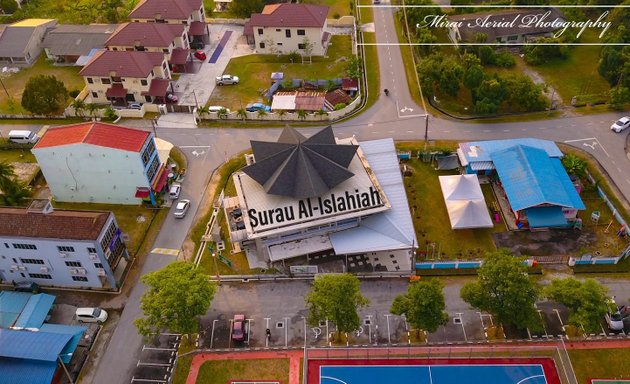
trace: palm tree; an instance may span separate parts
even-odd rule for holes
[[[237,117],[241,118],[243,121],[247,119],[247,112],[244,108],[240,108],[237,112]]]
[[[14,179],[13,182],[6,185],[1,188],[3,193],[0,197],[0,204],[7,206],[20,206],[25,205],[26,201],[31,197],[31,189],[24,184]]]
[[[204,105],[205,106],[199,106],[197,109],[197,114],[198,114],[200,118],[202,118],[210,112],[209,109],[209,107]]]
[[[322,120],[324,115],[326,115],[329,113],[322,109],[321,109],[317,111],[316,110],[316,115],[320,117],[320,120]]]
[[[286,110],[282,110],[282,109],[277,111],[277,115],[279,116],[280,120],[284,120],[283,119],[287,112],[285,112],[287,111]]]
[[[568,173],[576,176],[580,178],[584,177],[586,175],[587,165],[586,161],[572,154],[568,154],[563,157],[561,161],[564,167]]]
[[[264,109],[263,109],[261,109],[257,111],[257,115],[259,119],[261,119],[268,114],[267,113]]]
[[[301,120],[305,120],[307,115],[306,111],[302,109],[301,109],[297,111],[298,113],[298,118]]]
[[[0,189],[4,190],[5,187],[10,184],[15,180],[16,175],[14,171],[14,167],[10,164],[5,162],[0,162]]]
[[[227,119],[228,115],[228,112],[226,108],[222,108],[217,112],[217,116],[220,118],[218,119]]]
[[[83,112],[83,111],[86,107],[84,100],[78,99],[74,99],[71,105],[74,109],[75,110],[75,114],[79,117],[84,117]]]
[[[104,110],[104,116],[109,119],[113,121],[117,119],[118,117],[118,116],[112,106],[110,105],[111,106],[107,106]]]
[[[98,105],[94,103],[90,103],[86,104],[85,108],[91,117],[94,119],[96,115],[96,112],[100,109]]]

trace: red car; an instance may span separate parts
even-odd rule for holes
[[[244,341],[246,333],[245,332],[245,315],[239,314],[234,316],[233,325],[231,337],[233,341]]]
[[[194,53],[194,57],[201,61],[203,61],[207,58],[206,53],[202,50],[196,50]]]

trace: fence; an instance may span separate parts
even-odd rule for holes
[[[501,344],[493,344],[462,346],[386,347],[342,348],[331,347],[327,348],[306,348],[304,352],[304,368],[306,372],[309,368],[308,361],[317,359],[336,360],[381,360],[420,359],[424,360],[445,359],[487,359],[489,363],[494,359],[506,359],[548,358],[553,359],[561,384],[577,384],[577,380],[564,343],[564,338],[557,342],[548,342],[535,345]],[[308,377],[307,371],[303,377]]]

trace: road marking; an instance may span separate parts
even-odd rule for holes
[[[504,129],[503,132],[510,132],[510,130],[508,129]]]
[[[405,131],[408,133],[412,133],[415,131],[409,130]]]
[[[526,128],[522,128],[521,131],[527,131],[527,129]]]
[[[539,127],[540,130],[545,130],[548,128],[544,127]]]
[[[170,367],[171,365],[172,364],[156,363],[142,363],[139,361],[137,365],[138,366],[149,366],[166,367]]]
[[[446,131],[443,131],[443,133],[449,133],[452,131],[448,130],[444,130]]]
[[[488,133],[492,131],[490,130],[483,130],[483,132],[484,132]]]
[[[584,141],[592,140],[596,140],[596,138],[592,137],[590,138],[579,139],[569,140],[565,140],[564,143],[568,143]]]
[[[137,379],[134,377],[132,377],[132,383],[137,382],[142,382],[159,383],[166,383],[168,382],[164,380],[146,379]]]
[[[179,146],[179,148],[211,148],[211,146],[207,145],[186,145],[182,146]]]
[[[179,254],[180,250],[176,249],[156,248],[155,248],[150,252],[152,253],[169,255],[176,256]]]
[[[622,172],[621,168],[617,167],[617,169],[621,174]]]
[[[149,350],[166,351],[177,351],[177,349],[164,348],[160,348],[150,347],[143,346],[142,350]]]
[[[407,112],[407,111],[411,112],[415,111],[413,110],[415,109],[405,106],[401,109],[400,108],[400,112],[403,113]]]

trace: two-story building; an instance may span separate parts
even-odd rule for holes
[[[171,68],[180,65],[185,65],[191,60],[189,39],[186,26],[182,24],[138,23],[125,23],[120,25],[112,35],[105,43],[108,50],[117,51],[129,51],[160,52],[166,55]]]
[[[54,210],[48,199],[35,199],[28,208],[0,208],[0,280],[4,283],[34,282],[42,286],[101,289],[116,289],[117,283],[114,272],[122,259],[128,259],[129,255],[123,240],[121,231],[112,212],[61,210]]]
[[[186,30],[193,47],[196,48],[196,44],[203,43],[207,43],[209,38],[209,30],[205,18],[205,12],[202,0],[142,0],[137,5],[129,14],[129,18],[132,22],[151,23],[181,24],[186,26]]]
[[[27,19],[8,25],[0,26],[0,63],[2,63],[19,66],[29,66],[34,63],[43,51],[42,43],[47,32],[57,25],[57,20],[51,19]]]
[[[32,150],[41,168],[43,174],[56,201],[67,202],[85,202],[119,204],[140,204],[143,200],[155,204],[156,196],[166,187],[167,175],[165,167],[158,154],[153,134],[146,131],[97,122],[89,122],[48,129]]]
[[[79,72],[84,78],[92,103],[110,103],[114,105],[124,106],[131,102],[163,102],[170,89],[171,72],[167,60],[167,55],[162,52],[118,51],[109,51],[98,52],[86,66]]]
[[[283,3],[266,5],[261,13],[252,14],[250,20],[245,24],[244,33],[249,44],[254,45],[255,51],[262,54],[287,54],[293,51],[306,56],[322,56],[326,54],[331,34],[325,31],[327,27],[327,18],[329,7],[304,4]]]

